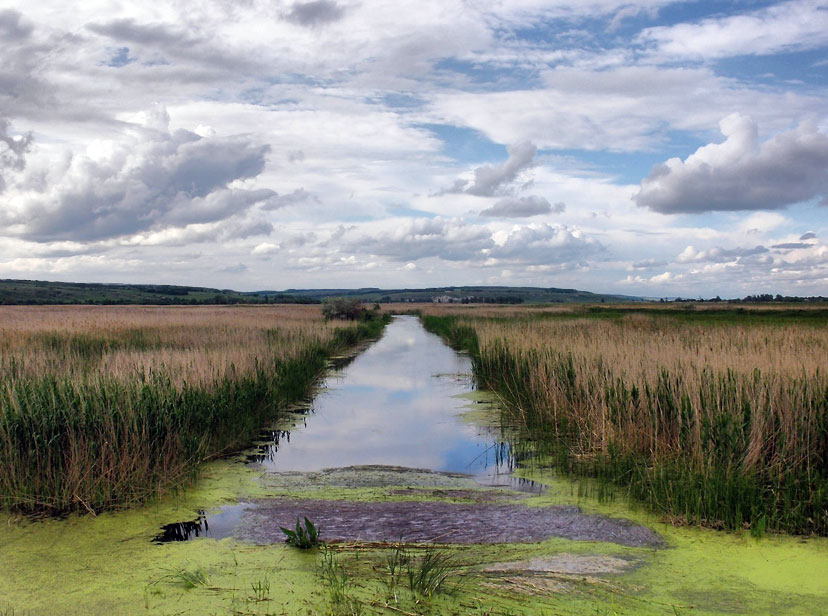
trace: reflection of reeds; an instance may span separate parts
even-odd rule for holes
[[[199,462],[242,443],[283,405],[304,395],[324,368],[327,355],[371,333],[378,333],[379,321],[374,325],[323,322],[317,306],[272,306],[264,307],[72,307],[0,308],[0,504],[27,510],[101,509],[140,501],[189,478]]]
[[[557,452],[562,464],[574,470],[626,485],[632,494],[677,518],[733,528],[750,524],[796,532],[828,533],[828,370],[828,330],[823,319],[792,320],[770,314],[676,315],[642,311],[584,316],[561,313],[551,317],[523,316],[510,307],[509,318],[500,318],[495,308],[482,317],[431,319],[432,327],[456,338],[459,331],[467,341],[473,330],[477,379],[505,396],[511,408],[535,437],[567,445]]]

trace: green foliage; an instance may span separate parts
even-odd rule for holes
[[[302,549],[308,549],[316,547],[320,544],[319,531],[307,517],[304,517],[304,528],[302,525],[301,520],[297,518],[295,530],[288,529],[284,527],[279,527],[285,536],[285,542],[289,545]]]
[[[168,577],[168,579],[178,582],[186,588],[190,589],[209,585],[209,580],[205,570],[199,566],[192,569],[179,569],[171,573]]]
[[[327,319],[360,320],[367,311],[360,299],[354,298],[334,297],[332,298],[326,298],[322,303],[322,314]]]
[[[451,554],[429,547],[419,556],[406,558],[405,567],[409,588],[414,593],[427,598],[440,593],[453,594],[459,590],[461,578],[457,577],[458,566]],[[455,578],[454,584],[449,584],[450,578]]]

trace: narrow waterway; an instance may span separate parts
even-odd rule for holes
[[[397,316],[387,327],[383,337],[344,367],[329,374],[300,425],[289,431],[275,431],[273,441],[259,450],[257,461],[270,471],[311,471],[325,468],[379,464],[472,474],[489,483],[508,471],[508,449],[497,436],[465,420],[461,416],[471,402],[459,396],[473,391],[471,358],[451,349],[436,335],[426,332],[415,316]]]
[[[270,473],[305,472],[346,467],[377,465],[472,475],[481,484],[506,486],[523,491],[541,492],[542,485],[511,476],[512,462],[508,444],[502,441],[499,431],[469,421],[462,416],[474,405],[488,401],[468,397],[474,390],[471,360],[467,355],[454,351],[437,336],[426,331],[415,316],[396,316],[386,329],[382,337],[346,365],[328,374],[308,409],[294,417],[292,421],[266,433],[268,438],[246,453],[247,460]],[[217,539],[232,535],[247,507],[246,502],[209,513],[201,512],[196,519],[166,525],[156,539],[160,542],[179,541],[205,536]]]

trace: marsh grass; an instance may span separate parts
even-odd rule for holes
[[[318,572],[323,585],[328,589],[330,613],[335,616],[358,616],[364,612],[362,603],[351,593],[353,581],[351,576],[340,562],[334,550],[323,544]]]
[[[364,338],[379,335],[383,320],[356,324],[323,320],[317,306],[270,306],[266,307],[155,308],[143,307],[1,307],[0,317],[0,506],[28,512],[58,513],[75,510],[94,512],[144,501],[192,480],[201,462],[242,446],[265,422],[273,419],[282,407],[305,396],[326,367],[327,358]]]
[[[665,311],[634,309],[516,310],[491,308],[465,315],[459,310],[426,309],[425,326],[472,353],[478,383],[501,394],[513,420],[523,425],[527,438],[544,448],[564,471],[596,477],[601,485],[623,486],[628,493],[676,521],[725,528],[750,528],[756,535],[771,530],[828,535],[828,321],[820,311],[755,310],[751,311]]]

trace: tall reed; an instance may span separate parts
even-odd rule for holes
[[[377,335],[383,323],[359,324],[324,321],[317,306],[270,306],[221,308],[72,307],[0,308],[0,505],[30,512],[95,511],[139,502],[192,478],[200,462],[238,446],[288,403],[304,396],[326,366],[326,358],[365,337]]]
[[[511,309],[507,319],[492,311],[486,316],[426,316],[425,324],[472,351],[478,381],[504,395],[513,414],[533,438],[552,445],[558,462],[566,469],[625,486],[633,496],[679,520],[725,528],[762,527],[800,533],[828,534],[828,370],[828,327],[823,319],[801,322],[732,313],[719,320],[633,311],[607,318],[579,318],[579,313],[523,316]]]

